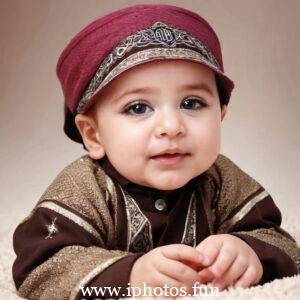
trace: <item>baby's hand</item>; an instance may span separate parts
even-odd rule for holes
[[[191,292],[193,284],[199,280],[199,273],[191,267],[194,265],[200,266],[203,258],[202,254],[194,248],[183,244],[174,244],[170,245],[158,247],[150,251],[136,260],[132,268],[130,275],[130,286],[142,287],[144,281],[149,287],[163,287],[165,284],[169,287],[185,287],[187,292]]]
[[[199,272],[201,278],[200,281],[205,282],[212,281],[215,286],[222,290],[230,286],[242,287],[246,288],[254,284],[258,283],[262,276],[263,270],[260,260],[254,251],[249,245],[239,238],[228,234],[221,234],[217,235],[213,235],[208,237],[199,244],[196,248],[204,256],[203,265],[208,267]]]

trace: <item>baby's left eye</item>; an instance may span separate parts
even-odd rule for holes
[[[195,98],[190,98],[183,100],[180,106],[180,107],[184,109],[189,109],[198,110],[205,106],[205,104],[201,101]]]
[[[127,114],[132,115],[136,115],[134,116],[141,115],[148,113],[152,111],[151,107],[150,107],[146,104],[141,102],[137,102],[130,105],[126,108],[124,112]]]

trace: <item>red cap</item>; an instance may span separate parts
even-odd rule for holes
[[[234,84],[224,73],[221,48],[217,35],[208,23],[199,15],[186,9],[170,5],[136,5],[116,11],[98,19],[87,26],[74,37],[63,51],[57,65],[57,75],[61,83],[65,99],[65,122],[64,129],[67,135],[73,140],[82,143],[82,139],[76,127],[74,120],[76,113],[85,113],[94,102],[101,89],[118,75],[134,66],[156,59],[183,59],[198,62],[207,66],[215,71],[221,104],[228,104]]]

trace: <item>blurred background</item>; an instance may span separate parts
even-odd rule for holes
[[[63,134],[63,97],[59,83],[55,73],[56,62],[62,50],[73,36],[85,26],[98,17],[126,6],[143,3],[162,3],[178,5],[195,11],[207,19],[219,36],[222,46],[225,71],[233,79],[236,84],[223,125],[222,146],[221,153],[225,154],[265,187],[273,197],[283,214],[283,218],[300,214],[299,196],[300,192],[299,174],[300,166],[299,152],[300,148],[300,37],[300,2],[296,0],[254,0],[250,1],[230,0],[140,1],[56,0],[0,0],[0,132],[1,136],[0,161],[0,230],[4,231],[14,227],[28,214],[44,191],[60,171],[68,164],[86,153],[80,144],[71,141]]]

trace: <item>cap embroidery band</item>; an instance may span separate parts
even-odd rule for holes
[[[105,58],[94,75],[79,102],[77,108],[77,113],[83,112],[87,104],[94,94],[100,90],[118,75],[134,66],[156,59],[185,59],[202,63],[215,70],[221,72],[220,67],[214,56],[203,43],[185,31],[176,28],[161,22],[155,22],[151,27],[141,30],[129,36],[115,47],[111,53]]]

